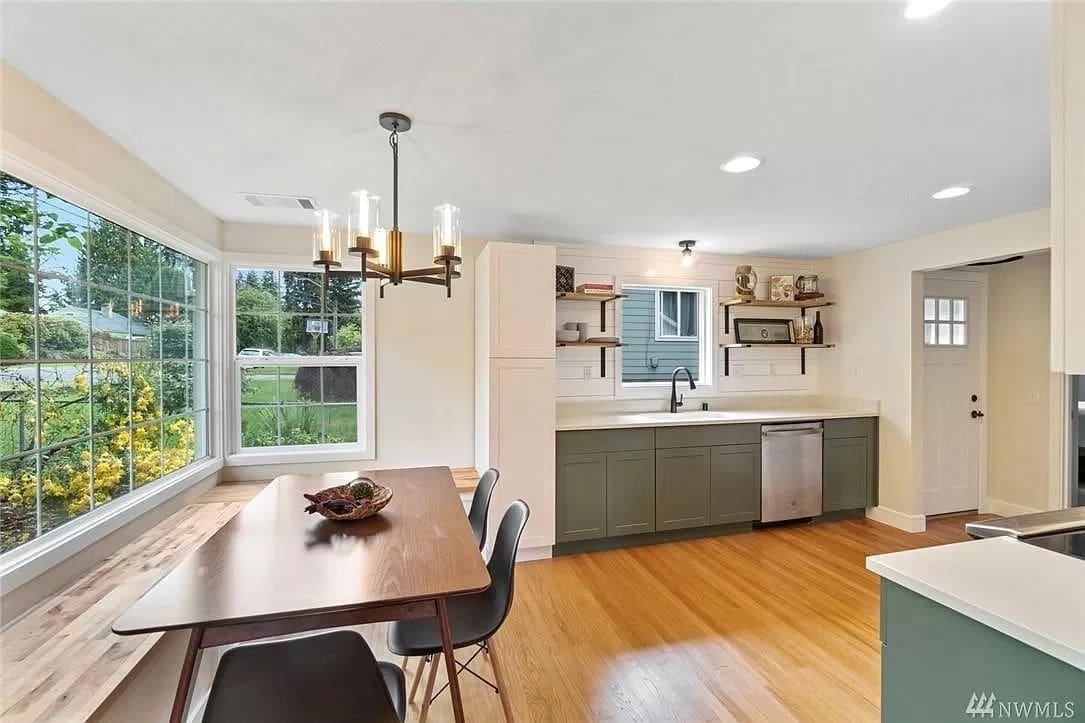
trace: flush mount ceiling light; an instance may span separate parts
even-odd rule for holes
[[[696,240],[683,240],[677,243],[682,249],[681,255],[682,253],[681,263],[683,267],[689,267],[693,266],[694,256],[692,249],[696,244]]]
[[[925,18],[936,14],[942,10],[949,4],[950,0],[911,0],[907,4],[903,12],[904,18],[913,20]]]
[[[755,154],[744,153],[735,156],[720,165],[720,170],[730,173],[742,173],[754,170],[762,164],[763,159]]]
[[[456,268],[462,262],[460,208],[446,202],[433,208],[433,266],[413,269],[404,269],[403,235],[398,225],[398,135],[410,130],[412,123],[408,116],[395,112],[384,112],[379,115],[379,125],[390,133],[389,142],[392,151],[393,165],[392,226],[389,230],[380,224],[380,197],[362,189],[351,194],[351,211],[348,222],[348,253],[361,257],[361,278],[363,282],[370,277],[381,279],[380,296],[384,297],[384,288],[388,285],[399,286],[404,280],[444,286],[450,299],[452,290],[452,280],[462,275]],[[314,264],[324,266],[326,273],[332,267],[340,267],[340,243],[334,215],[327,211],[320,211],[314,237]]]
[[[951,186],[938,191],[932,194],[932,199],[942,200],[956,198],[968,194],[971,190],[971,188],[967,186]]]

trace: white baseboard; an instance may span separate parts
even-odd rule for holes
[[[875,521],[909,532],[924,532],[926,528],[926,519],[924,515],[914,515],[908,514],[882,506],[867,508],[866,517]]]
[[[516,562],[524,562],[537,560],[552,559],[552,546],[546,545],[547,546],[525,547],[519,548],[516,558]]]
[[[1003,517],[1007,517],[1035,513],[1043,511],[1043,510],[1022,505],[990,497],[988,497],[986,511]]]

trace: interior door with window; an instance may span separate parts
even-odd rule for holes
[[[979,509],[986,490],[987,431],[985,421],[986,387],[986,278],[979,274],[947,273],[925,275],[923,304],[924,454],[924,498],[926,515],[931,515]]]

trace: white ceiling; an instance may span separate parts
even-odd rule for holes
[[[3,4],[0,47],[5,58],[220,217],[232,221],[307,225],[308,212],[252,208],[237,198],[239,191],[312,195],[322,204],[346,212],[348,191],[360,186],[383,194],[390,214],[391,164],[385,133],[375,123],[381,110],[402,110],[417,121],[401,145],[401,227],[428,234],[432,206],[447,199],[462,206],[465,236],[494,239],[574,241],[673,247],[679,239],[696,238],[704,251],[825,256],[1044,206],[1049,196],[1048,5],[958,2],[923,22],[902,19],[902,2],[673,4],[495,4],[121,3]],[[719,172],[719,163],[738,151],[755,151],[766,158],[761,169],[741,176]],[[931,192],[958,183],[976,188],[964,198],[934,202]]]

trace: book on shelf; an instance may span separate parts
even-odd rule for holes
[[[614,293],[614,288],[613,284],[593,283],[595,284],[581,284],[576,287],[576,293],[589,294],[610,295]]]

